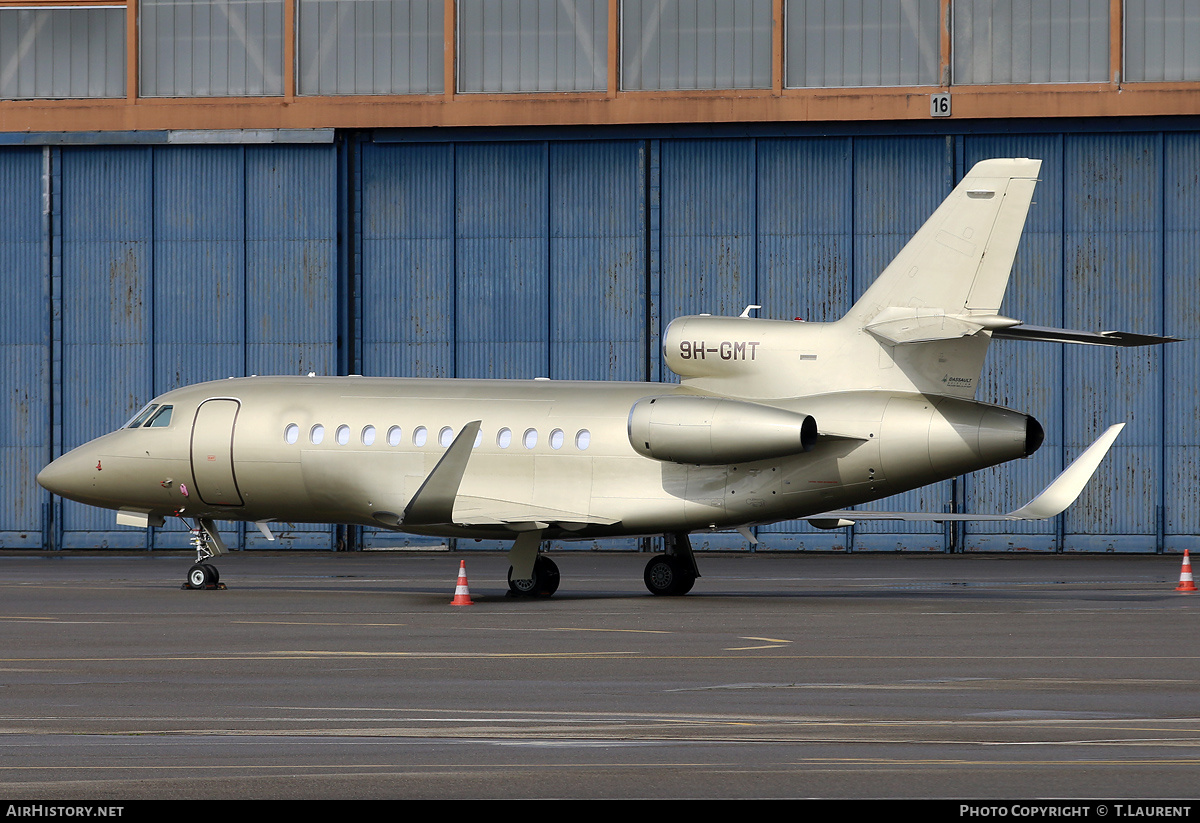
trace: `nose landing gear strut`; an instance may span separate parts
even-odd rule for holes
[[[189,569],[182,589],[226,589],[225,585],[220,582],[218,569],[205,561],[222,554],[227,550],[212,521],[205,518],[198,518],[196,527],[190,529],[190,543],[196,551],[197,562]]]

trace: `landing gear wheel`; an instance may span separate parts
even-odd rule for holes
[[[197,563],[190,568],[187,577],[187,583],[189,588],[196,589],[204,589],[210,581],[211,575],[209,571],[209,567],[203,564]]]
[[[644,581],[649,591],[654,595],[675,596],[687,594],[692,588],[696,579],[694,574],[676,557],[668,555],[659,555],[648,561],[644,574]]]
[[[557,566],[550,558],[539,555],[535,561],[532,579],[514,579],[512,575],[513,570],[511,565],[508,572],[508,581],[511,593],[518,596],[549,597],[556,593],[560,580],[560,574]]]
[[[212,589],[225,588],[219,584],[219,573],[216,567],[202,563],[196,563],[189,570],[184,587],[188,589]]]

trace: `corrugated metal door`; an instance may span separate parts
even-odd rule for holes
[[[37,548],[43,544],[44,508],[50,495],[41,491],[34,480],[50,452],[49,304],[47,247],[43,217],[43,151],[23,149],[0,152],[0,261],[5,289],[0,305],[0,383],[5,397],[0,406],[0,487],[6,491],[0,497],[0,548]]]
[[[940,137],[856,138],[854,145],[853,219],[854,223],[854,300],[863,293],[951,191],[954,185],[952,155],[947,139]],[[853,545],[856,549],[877,550],[941,551],[946,545],[944,528],[936,524],[868,522],[857,524],[853,530]],[[861,508],[910,511],[942,511],[953,496],[951,482],[943,482],[866,505]]]

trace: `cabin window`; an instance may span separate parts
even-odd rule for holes
[[[477,432],[473,447],[473,448],[477,448],[481,445],[483,440],[483,436],[482,429]]]
[[[428,433],[426,428],[423,425],[415,429],[413,433],[413,444],[419,447],[425,445]]]
[[[444,448],[448,448],[453,441],[454,432],[450,427],[443,427],[439,433],[439,443]]]
[[[348,445],[350,431],[348,425],[343,424],[337,428],[335,434],[336,442],[340,445]]]
[[[526,430],[523,437],[523,444],[526,449],[532,449],[536,446],[538,438],[538,434],[537,430],[532,428]]]
[[[173,405],[164,405],[145,423],[145,427],[152,428],[160,428],[169,426],[172,416]]]
[[[298,441],[299,433],[299,426],[294,423],[286,425],[285,432],[285,442],[290,445],[294,444]]]
[[[361,431],[361,441],[363,445],[370,446],[375,442],[376,430],[373,425],[368,425]]]
[[[575,444],[579,450],[586,450],[590,444],[590,432],[586,429],[582,429],[576,433]]]
[[[323,442],[324,436],[324,426],[321,424],[315,424],[310,431],[310,442],[315,445]]]
[[[506,449],[511,445],[512,439],[512,433],[510,429],[506,427],[499,429],[497,436],[497,444],[501,449]]]
[[[143,424],[159,405],[151,403],[144,407],[141,411],[125,424],[124,428],[136,428]]]
[[[556,450],[561,449],[564,442],[564,432],[560,429],[554,429],[550,435],[549,442],[551,447]]]
[[[391,426],[387,433],[387,441],[388,445],[394,447],[399,445],[402,441],[402,429],[398,426]]]

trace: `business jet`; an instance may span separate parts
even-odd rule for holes
[[[559,586],[559,570],[540,550],[544,541],[664,534],[666,551],[649,559],[643,581],[657,595],[686,595],[699,575],[688,534],[708,530],[738,530],[753,542],[750,526],[801,518],[820,528],[840,528],[862,519],[957,520],[1022,520],[1054,517],[1074,501],[1118,435],[1122,425],[1111,426],[1041,494],[1011,513],[988,515],[861,511],[848,508],[1035,453],[1044,429],[1028,414],[975,400],[987,349],[993,337],[1123,346],[1168,343],[1172,338],[1119,332],[1090,332],[1031,326],[999,313],[1042,161],[996,158],[976,164],[843,318],[827,323],[770,320],[751,316],[753,305],[737,317],[691,316],[672,321],[663,338],[664,361],[682,382],[664,383],[291,376],[235,378],[178,388],[155,398],[122,427],[56,458],[36,479],[51,493],[115,511],[118,524],[161,527],[167,517],[190,518],[196,558],[184,585],[211,589],[220,578],[210,559],[226,550],[214,521],[252,521],[271,539],[271,523],[317,522],[355,524],[433,536],[511,540],[509,586],[514,594],[549,597]]]

